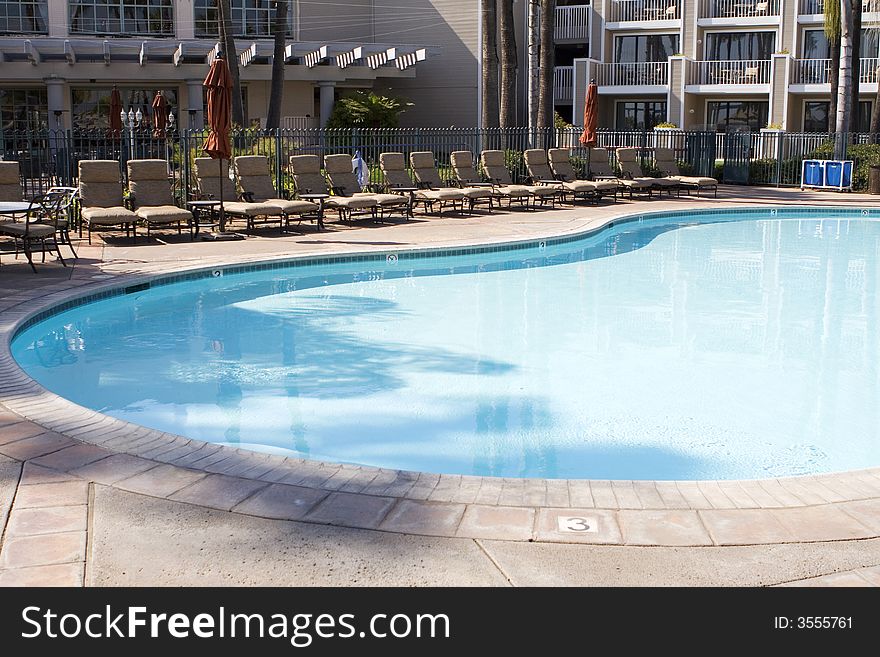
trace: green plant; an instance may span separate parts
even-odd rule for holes
[[[766,127],[767,129],[780,130],[782,129],[782,124],[780,123],[769,123]]]
[[[413,103],[397,98],[381,96],[373,92],[361,91],[356,91],[350,95],[340,98],[335,104],[327,125],[328,128],[350,128],[354,127],[377,128],[393,128],[398,126],[399,117],[408,107],[412,107]]]
[[[572,127],[572,124],[566,121],[558,112],[554,112],[554,128],[559,129],[563,129]]]
[[[775,52],[774,54],[780,54],[778,55],[785,54],[790,54],[790,50],[788,48],[784,48]]]
[[[679,127],[675,124],[670,122],[662,122],[657,124],[653,127],[658,128],[675,128]]]

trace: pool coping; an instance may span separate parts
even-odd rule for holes
[[[599,544],[709,546],[861,539],[880,537],[880,468],[786,478],[745,480],[657,481],[526,479],[431,474],[277,456],[189,439],[118,420],[80,406],[42,388],[19,368],[10,354],[10,339],[34,317],[61,303],[156,279],[268,261],[264,256],[166,268],[159,272],[115,275],[108,279],[64,282],[4,299],[0,309],[0,393],[4,406],[23,419],[0,427],[0,454],[136,493],[262,517],[430,536]],[[635,211],[603,216],[571,230],[521,239],[488,240],[458,245],[400,249],[353,248],[328,255],[310,253],[282,258],[286,261],[322,260],[396,253],[435,253],[452,250],[582,239],[623,221],[682,212],[674,209],[666,211]],[[718,203],[716,212],[747,208]],[[13,440],[2,438],[12,430]],[[758,211],[775,209],[759,205]]]

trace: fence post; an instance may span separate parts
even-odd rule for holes
[[[189,201],[190,179],[190,157],[189,138],[192,128],[187,128],[181,135],[181,161],[183,180],[183,202]]]
[[[274,129],[275,145],[275,186],[278,197],[283,199],[285,191],[283,186],[282,161],[283,157],[282,146],[281,127]]]
[[[776,151],[776,185],[778,188],[781,184],[782,169],[783,147],[785,133],[777,132],[773,135],[776,137],[777,144]]]

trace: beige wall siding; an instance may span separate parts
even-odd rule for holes
[[[353,41],[372,42],[374,35],[374,24],[382,25],[377,16],[375,22],[371,10],[372,0],[345,0],[345,3],[329,2],[296,2],[295,25],[298,31],[300,41],[308,42],[313,41]],[[404,10],[398,11],[402,13],[409,13]],[[380,37],[379,42],[385,42]],[[400,4],[410,4],[406,2]]]
[[[286,81],[284,85],[281,113],[281,117],[290,116],[316,116],[316,109],[314,99],[314,89],[312,83],[308,81]],[[247,83],[249,121],[259,120],[263,127],[266,120],[270,90],[270,81],[259,81]]]

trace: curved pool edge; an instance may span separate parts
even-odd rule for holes
[[[166,268],[164,272],[124,274],[105,280],[76,283],[72,281],[27,293],[0,314],[0,392],[3,406],[49,432],[3,443],[0,453],[25,454],[24,460],[133,492],[257,516],[415,534],[508,540],[645,545],[731,545],[855,539],[880,537],[880,468],[799,477],[737,481],[612,481],[545,479],[513,479],[421,473],[274,456],[171,435],[100,414],[46,391],[19,368],[10,354],[10,341],[31,319],[59,304],[161,279],[231,267],[314,259],[322,254],[311,252],[281,259],[243,256],[194,267]],[[526,244],[540,240],[579,239],[624,221],[682,210],[600,213],[569,230],[521,238],[403,249],[381,248],[352,248],[323,257],[417,253]],[[571,529],[565,531],[565,517],[589,519],[590,530]],[[718,211],[744,207],[717,205]]]

